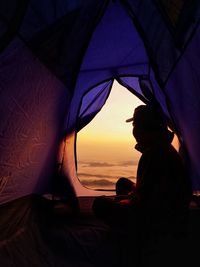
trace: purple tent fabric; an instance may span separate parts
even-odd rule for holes
[[[41,0],[43,1],[35,0],[30,0],[29,7],[20,30],[20,36],[34,53],[51,71],[55,75],[60,79],[71,92],[73,92],[76,80],[79,70],[82,58],[89,41],[90,37],[104,10],[106,5],[106,0],[68,1],[61,0],[57,1]]]
[[[158,0],[152,1],[128,0],[124,1],[124,5],[129,13],[133,16],[134,23],[143,40],[148,53],[149,58],[159,84],[163,86],[171,71],[179,57],[181,56],[195,31],[198,26],[200,13],[200,6],[198,0],[191,1],[170,1]]]
[[[101,109],[109,96],[114,79],[146,103],[154,101],[158,103],[176,132],[181,142],[194,191],[200,191],[200,72],[199,53],[200,39],[200,0],[179,0],[175,1],[157,0],[38,0],[0,0],[0,203],[2,214],[0,224],[1,234],[1,262],[3,267],[18,266],[66,266],[66,262],[71,266],[112,266],[122,263],[117,254],[122,248],[120,240],[113,238],[101,224],[93,225],[90,220],[76,218],[70,221],[68,216],[54,219],[55,212],[60,212],[60,207],[52,213],[52,201],[34,194],[56,196],[65,203],[64,207],[77,212],[78,200],[77,196],[101,196],[103,191],[95,191],[83,187],[76,175],[76,134],[92,120]],[[179,250],[181,261],[185,263],[185,257],[181,256],[184,248],[190,265],[192,258],[197,259],[199,235],[199,212],[197,208],[190,228],[195,229],[190,232],[187,245],[178,239],[174,247],[181,245]],[[152,246],[148,252],[144,243],[144,254],[150,254],[148,258],[160,260],[158,253],[152,257]],[[113,240],[107,244],[101,241],[108,236]],[[105,262],[98,258],[106,253]],[[113,195],[112,191],[103,193]],[[127,237],[122,231],[120,236]],[[113,260],[106,260],[111,256]],[[64,213],[69,215],[65,208]]]
[[[15,39],[0,56],[0,94],[1,104],[0,111],[1,115],[0,126],[0,146],[1,150],[0,157],[0,171],[1,175],[0,192],[0,203],[5,202],[32,193],[42,193],[48,191],[52,186],[52,181],[56,163],[56,156],[60,139],[62,134],[62,126],[69,102],[69,96],[67,91],[63,84],[42,65],[19,39]]]
[[[123,75],[130,75],[134,76],[147,75],[149,62],[143,43],[132,23],[131,18],[126,13],[120,3],[114,3],[110,2],[102,19],[98,25],[97,25],[83,59],[79,74],[77,80],[75,89],[71,105],[71,111],[68,118],[66,128],[70,129],[70,131],[75,128],[76,118],[78,115],[79,107],[82,97],[89,89],[93,88],[101,82],[117,78]]]
[[[200,67],[199,56],[200,32],[200,28],[193,39],[182,57],[178,63],[175,69],[167,83],[165,89],[167,95],[168,95],[171,106],[170,107],[176,121],[176,124],[181,134],[181,137],[187,149],[189,155],[188,164],[190,166],[190,170],[192,178],[194,188],[199,191],[200,185],[200,165],[199,167],[200,151],[199,137],[200,129],[200,101],[199,90],[200,82],[199,75]]]
[[[124,76],[120,77],[119,76],[118,81],[119,83],[128,89],[137,96],[145,103],[149,102],[148,101],[148,99],[144,96],[140,86],[139,79],[138,77],[130,77],[132,76],[125,77],[127,76],[123,77]]]
[[[151,96],[159,103],[168,119],[172,121],[185,149],[188,153],[188,164],[190,168],[194,190],[200,190],[200,168],[198,163],[200,159],[199,122],[200,107],[199,92],[199,64],[198,60],[199,36],[199,16],[200,5],[199,1],[166,1],[151,0],[147,1],[131,0],[118,1],[96,0],[83,0],[79,1],[61,0],[56,1],[50,0],[24,0],[20,8],[18,0],[10,0],[0,4],[0,52],[0,92],[1,108],[0,141],[1,152],[0,165],[1,172],[0,183],[0,203],[34,192],[40,193],[51,192],[54,166],[56,165],[59,146],[66,133],[74,133],[86,125],[101,109],[109,94],[111,85],[114,78],[145,102],[152,101]],[[68,169],[73,170],[66,179],[76,179],[76,172],[74,166],[75,151],[71,153],[72,146],[68,149],[67,141],[65,152],[70,154],[73,158],[66,164],[71,164]],[[145,91],[141,88],[143,82],[149,88]]]
[[[90,90],[83,98],[81,102],[81,108],[80,106],[79,116],[77,120],[76,129],[76,131],[78,131],[88,124],[100,110],[105,103],[107,99],[111,88],[113,83],[112,79],[110,82],[110,80],[108,81],[103,83]]]

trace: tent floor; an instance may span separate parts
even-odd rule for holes
[[[138,245],[134,239],[134,228],[132,234],[128,233],[125,228],[118,231],[112,229],[101,221],[94,217],[91,211],[91,205],[94,198],[80,198],[79,202],[81,209],[80,213],[73,215],[66,211],[66,207],[59,205],[53,206],[51,201],[43,197],[36,195],[30,195],[0,206],[1,215],[0,224],[0,261],[2,267],[44,267],[48,266],[57,267],[104,267],[155,266],[176,266],[189,266],[198,261],[198,248],[200,237],[199,222],[200,224],[200,210],[197,208],[191,208],[190,213],[190,223],[188,236],[180,240],[173,240],[169,238],[162,239],[146,240],[142,244],[142,250],[138,252]]]

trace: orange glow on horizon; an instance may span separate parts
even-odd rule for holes
[[[132,123],[125,123],[126,119],[132,116],[135,108],[139,105],[144,104],[136,96],[131,93],[125,88],[115,81],[110,95],[102,109],[89,124],[78,133],[77,140],[77,154],[78,158],[82,159],[92,157],[97,157],[100,161],[100,156],[104,155],[103,157],[107,160],[113,160],[117,157],[118,158],[124,159],[124,157],[132,157],[141,154],[134,149],[136,142],[132,134]],[[172,144],[178,151],[179,147],[179,142],[177,136],[175,136]]]
[[[78,165],[77,174],[82,183],[86,186],[94,188],[114,188],[116,180],[120,177],[128,177],[134,181],[136,176],[138,163],[141,153],[134,149],[136,142],[132,134],[132,123],[125,123],[126,119],[132,117],[135,108],[139,105],[144,104],[138,98],[116,82],[114,82],[110,95],[102,109],[89,124],[78,133],[76,146],[77,150],[77,159]],[[174,137],[173,144],[177,150],[179,146],[177,136]]]
[[[90,124],[89,124],[83,129],[78,133],[77,143],[78,157],[82,159],[84,158],[88,158],[89,154],[90,154],[96,157],[97,154],[102,155],[107,160],[114,160],[115,158],[122,159],[132,157],[138,153],[133,149],[136,143],[134,138],[132,135],[132,124],[125,122],[127,118],[131,117],[134,111],[135,107],[143,103],[139,99],[122,86],[115,81],[110,95],[101,111],[95,117]]]

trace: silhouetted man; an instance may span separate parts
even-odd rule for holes
[[[96,215],[104,220],[113,227],[117,226],[119,233],[122,229],[128,232],[129,242],[128,247],[135,245],[136,257],[138,263],[143,261],[143,266],[149,263],[149,258],[154,257],[152,263],[157,264],[153,266],[168,266],[172,259],[174,251],[178,254],[176,247],[172,248],[175,243],[168,240],[178,240],[184,236],[187,224],[187,214],[192,193],[190,182],[185,169],[184,163],[180,155],[171,144],[174,136],[173,132],[169,131],[163,117],[158,109],[150,105],[140,105],[135,110],[132,118],[128,119],[127,122],[133,122],[133,135],[137,142],[135,148],[142,153],[138,166],[137,175],[137,181],[134,189],[129,185],[130,191],[125,199],[118,197],[114,200],[103,197],[97,198],[94,202],[93,209]],[[156,243],[156,256],[153,255],[153,247]],[[147,245],[149,253],[145,252],[145,246]],[[120,183],[118,183],[118,193],[120,190]],[[123,187],[127,183],[123,179]],[[180,261],[179,255],[176,259]]]
[[[149,105],[140,105],[135,109],[133,117],[127,120],[127,122],[133,121],[133,135],[137,142],[135,148],[140,151],[142,155],[139,161],[137,173],[137,180],[136,187],[137,201],[136,205],[139,210],[141,224],[151,232],[162,233],[170,233],[177,234],[181,232],[181,228],[184,224],[191,196],[191,187],[189,179],[186,173],[185,167],[182,158],[171,144],[174,136],[173,132],[169,131],[163,117],[156,107]],[[134,198],[130,202],[134,206]]]

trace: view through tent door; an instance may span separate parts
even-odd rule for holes
[[[77,134],[77,140],[76,144],[77,154],[77,175],[83,185],[89,188],[96,189],[114,189],[116,180],[120,177],[128,177],[134,181],[135,181],[137,165],[140,153],[134,149],[135,141],[132,135],[132,123],[125,123],[126,119],[132,116],[134,108],[143,103],[137,97],[115,81],[110,94],[103,108],[90,123]]]

